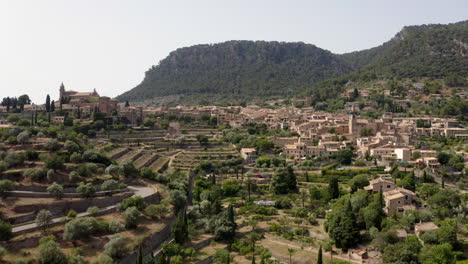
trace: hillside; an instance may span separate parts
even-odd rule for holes
[[[265,96],[284,95],[302,90],[322,80],[353,71],[350,67],[335,55],[316,46],[302,43],[293,43],[253,41],[230,41],[212,45],[200,45],[179,49],[173,52],[166,58],[146,72],[144,80],[140,85],[118,97],[121,100],[139,100],[154,97],[183,94],[226,94],[234,97],[243,96]]]
[[[164,97],[176,97],[178,102],[199,104],[201,100],[213,103],[228,100],[275,97],[300,94],[304,95],[313,94],[320,100],[334,96],[348,80],[425,77],[443,77],[450,73],[457,73],[463,76],[468,76],[468,21],[458,23],[443,25],[426,25],[405,27],[395,37],[381,45],[370,49],[339,55],[334,54],[310,44],[255,41],[231,41],[210,45],[198,45],[179,49],[171,53],[157,65],[148,70],[142,83],[116,98],[120,100],[138,101],[160,99]]]
[[[441,77],[445,76],[449,73],[454,72],[464,76],[468,76],[468,21],[461,22],[447,25],[431,25],[411,26],[405,27],[391,40],[380,46],[370,49],[341,55],[341,58],[347,62],[351,67],[358,68],[365,67],[359,72],[371,72],[382,78],[425,77]]]

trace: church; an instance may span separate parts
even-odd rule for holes
[[[94,112],[101,112],[105,113],[110,114],[115,110],[117,110],[118,105],[118,101],[109,97],[105,96],[100,96],[95,89],[91,92],[79,92],[71,90],[66,90],[63,82],[60,86],[60,97],[58,102],[56,102],[56,107],[59,107],[64,110],[80,111],[81,114],[88,115]]]

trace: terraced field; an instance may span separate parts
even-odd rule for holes
[[[233,148],[225,144],[223,144],[216,147],[206,148],[207,149],[201,148],[188,149],[183,151],[174,158],[171,163],[171,167],[177,169],[184,170],[188,170],[192,169],[198,165],[201,161],[219,162],[239,157],[239,153]]]

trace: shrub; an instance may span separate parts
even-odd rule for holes
[[[101,188],[102,191],[110,191],[119,189],[119,183],[115,180],[109,179],[111,180],[107,180],[102,183]]]
[[[104,245],[104,253],[114,259],[118,259],[128,255],[128,254],[130,250],[127,245],[127,240],[123,237],[119,235],[114,235],[110,238],[109,242]]]
[[[146,205],[142,197],[138,196],[134,196],[136,197],[132,197],[124,199],[122,205],[122,209],[125,210],[130,207],[135,207],[140,211],[144,209]]]
[[[0,222],[0,240],[9,240],[12,236],[12,225],[8,223],[1,221]]]
[[[52,154],[46,159],[45,163],[45,167],[48,169],[56,170],[63,169],[64,167],[64,162],[63,158],[55,154]]]
[[[16,124],[17,126],[24,127],[31,126],[31,124],[30,120],[23,118],[21,118]]]
[[[45,150],[50,151],[58,151],[60,149],[60,145],[58,141],[56,139],[52,139],[48,141],[43,147]]]
[[[7,252],[5,248],[1,247],[0,248],[0,260],[2,260],[4,256],[5,256]]]
[[[139,215],[140,215],[140,211],[135,207],[128,207],[123,213],[123,215],[125,222],[126,227],[130,228],[137,227]]]
[[[17,142],[21,144],[24,144],[28,142],[30,137],[29,133],[26,131],[24,131],[20,133],[17,137]]]
[[[88,184],[80,184],[77,188],[77,192],[81,194],[84,197],[90,197],[95,194],[96,190],[94,186],[90,183],[86,183]]]
[[[106,174],[110,174],[113,177],[118,177],[121,171],[121,167],[117,165],[112,164],[107,167],[106,166],[105,172]]]
[[[64,191],[62,185],[55,183],[54,183],[47,188],[48,193],[52,195],[57,199],[61,199],[63,197]]]
[[[64,234],[64,240],[73,240],[80,239],[88,237],[93,233],[97,231],[98,225],[98,224],[95,218],[91,217],[78,217],[80,218],[75,218],[69,222],[65,225]]]
[[[70,140],[66,140],[65,144],[64,145],[65,149],[70,153],[75,153],[80,151],[80,146],[76,143]]]
[[[292,206],[291,200],[287,198],[283,197],[275,201],[275,207],[279,209],[290,209]]]
[[[71,182],[75,182],[79,181],[80,177],[80,176],[76,171],[72,171],[69,175],[69,181]]]
[[[79,153],[75,152],[71,154],[70,158],[70,162],[74,163],[78,163],[82,162],[82,157]]]
[[[37,259],[40,264],[51,264],[49,263],[58,264],[67,264],[67,259],[65,255],[60,249],[59,244],[55,241],[55,237],[53,236],[47,236],[40,239],[38,250],[38,255]]]
[[[67,217],[72,218],[76,218],[77,216],[77,212],[74,210],[69,210],[67,214]]]
[[[8,152],[4,160],[8,165],[8,167],[20,166],[23,165],[25,158],[23,153],[17,152]]]
[[[91,263],[94,264],[114,264],[114,263],[113,259],[109,256],[105,254],[100,254],[98,258]]]
[[[8,168],[8,163],[7,163],[4,161],[0,161],[0,173],[6,171]]]
[[[90,214],[95,214],[99,212],[100,210],[98,207],[94,206],[87,208],[87,213]]]
[[[125,226],[121,223],[117,221],[110,221],[108,227],[109,232],[114,233],[116,233],[121,232],[125,230]]]
[[[124,177],[129,177],[138,175],[138,169],[135,168],[133,162],[129,160],[126,160],[121,163],[121,171]]]
[[[14,183],[12,181],[8,180],[0,180],[0,195],[3,196],[7,193],[6,192],[12,191],[14,188]]]
[[[167,206],[160,204],[152,204],[148,206],[147,206],[144,211],[145,215],[146,215],[154,219],[163,217],[169,210],[167,207]]]

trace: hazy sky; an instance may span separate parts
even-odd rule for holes
[[[36,103],[43,103],[47,93],[57,99],[59,84],[64,81],[66,88],[81,91],[91,91],[94,87],[101,95],[116,96],[136,86],[143,78],[145,71],[177,48],[202,43],[214,43],[229,40],[258,40],[303,41],[337,53],[341,53],[370,48],[390,39],[405,25],[436,23],[450,23],[468,19],[468,1],[464,0],[387,0],[298,1],[252,0],[193,0],[189,1],[125,0],[0,0],[0,97],[29,94]]]

